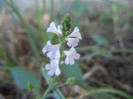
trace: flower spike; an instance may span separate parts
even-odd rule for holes
[[[45,69],[47,70],[49,75],[52,76],[58,76],[62,73],[61,72],[60,66],[63,64],[69,65],[70,63],[70,65],[74,64],[75,60],[78,60],[80,58],[80,54],[77,53],[74,47],[78,46],[79,41],[82,40],[82,37],[78,28],[79,27],[75,27],[72,33],[70,33],[71,30],[71,19],[69,14],[67,14],[62,20],[61,25],[56,26],[54,22],[51,22],[49,28],[48,27],[47,32],[50,32],[56,34],[58,38],[57,40],[59,40],[59,44],[51,44],[50,40],[46,42],[48,43],[43,47],[42,51],[44,55],[46,52],[47,57],[51,58],[50,59],[50,63],[45,65]],[[67,51],[64,51],[64,46],[66,42],[67,40],[67,45],[71,48]],[[68,35],[69,32],[70,34]]]

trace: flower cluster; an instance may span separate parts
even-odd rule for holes
[[[42,50],[43,54],[47,53],[46,54],[48,58],[49,56],[50,60],[50,64],[46,64],[45,68],[46,68],[47,71],[48,69],[48,74],[51,76],[55,75],[58,76],[61,74],[60,65],[63,63],[68,64],[66,65],[70,64],[70,65],[74,64],[74,60],[78,60],[80,58],[80,54],[77,53],[75,49],[76,46],[78,46],[79,41],[82,40],[81,34],[80,33],[78,27],[75,27],[72,33],[69,34],[71,35],[66,36],[64,32],[62,32],[62,27],[64,26],[60,25],[56,27],[55,23],[53,22],[51,22],[49,28],[48,27],[47,32],[50,32],[56,34],[60,41],[59,44],[54,44],[56,45],[51,44],[50,40],[48,41],[47,42],[47,43]],[[64,52],[63,47],[66,42],[67,42],[67,46],[71,48],[70,49],[66,51],[66,49]]]

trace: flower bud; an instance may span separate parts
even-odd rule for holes
[[[66,83],[69,84],[75,84],[76,80],[74,77],[71,77],[67,79]]]
[[[35,89],[34,85],[30,82],[28,82],[27,85],[29,90],[34,90]]]
[[[71,19],[69,14],[67,14],[62,20],[62,24],[61,22],[62,26],[62,32],[66,34],[68,34],[70,30],[71,26]]]

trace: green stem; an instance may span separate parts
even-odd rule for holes
[[[49,85],[49,87],[51,83],[52,85],[53,78],[52,78],[49,76],[43,66],[42,69],[43,76]],[[62,93],[59,89],[60,88],[56,88],[54,89],[50,89],[54,91],[53,92],[57,95],[58,99],[66,99]]]
[[[43,17],[39,7],[38,0],[36,0],[36,11],[38,19],[39,29],[42,36],[41,35],[42,41],[44,42],[44,46],[46,44],[47,40],[46,33],[44,29],[43,22]],[[43,6],[45,6],[44,4]],[[43,2],[44,2],[44,1],[43,0]],[[44,11],[45,11],[45,10],[44,9]],[[44,14],[44,13],[43,12],[43,14]]]
[[[42,12],[44,15],[45,12],[46,0],[43,0],[43,8]]]
[[[51,90],[52,86],[50,84],[49,86],[45,92],[44,93],[42,99],[46,99],[47,96]]]
[[[36,99],[42,99],[40,95],[38,90],[35,90],[36,95],[37,93]]]
[[[66,81],[65,83],[58,85],[57,88],[59,88],[65,85],[67,85]]]
[[[66,99],[59,89],[57,87],[54,91],[55,93],[58,97],[58,99]]]
[[[114,33],[116,37],[117,35],[117,6],[114,4],[112,4],[112,13],[113,21]],[[117,1],[115,0],[111,0],[115,2]]]
[[[51,7],[50,11],[51,17],[51,21],[55,20],[54,19],[54,2],[55,1],[51,0]]]

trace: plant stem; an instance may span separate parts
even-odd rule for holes
[[[57,88],[61,87],[67,84],[66,81],[65,83],[58,85]]]
[[[50,11],[51,17],[51,21],[55,20],[54,19],[54,2],[55,1],[51,0],[51,7]]]
[[[46,98],[48,94],[51,90],[52,86],[50,84],[49,86],[45,92],[44,93],[42,99],[46,99]]]
[[[51,83],[52,85],[53,78],[52,78],[49,76],[44,68],[44,63],[42,66],[42,72],[43,76],[49,85],[49,87]],[[62,93],[59,89],[60,88],[56,88],[54,89],[50,89],[54,91],[53,92],[57,95],[58,99],[66,99]]]
[[[42,14],[43,14],[46,12],[44,12],[45,10],[43,12],[43,13],[41,13],[39,6],[38,0],[36,0],[36,11],[38,20],[39,28],[40,32],[42,36],[41,36],[43,43],[44,41],[44,46],[46,44],[47,40],[46,34],[44,29],[43,22],[43,18]],[[45,8],[44,6],[46,5],[43,5],[44,9]],[[45,2],[44,0],[43,2]]]
[[[117,6],[114,4],[112,4],[112,11],[113,23],[114,30],[114,34],[117,38],[118,35],[117,34]],[[115,0],[111,0],[115,2],[117,1]]]

